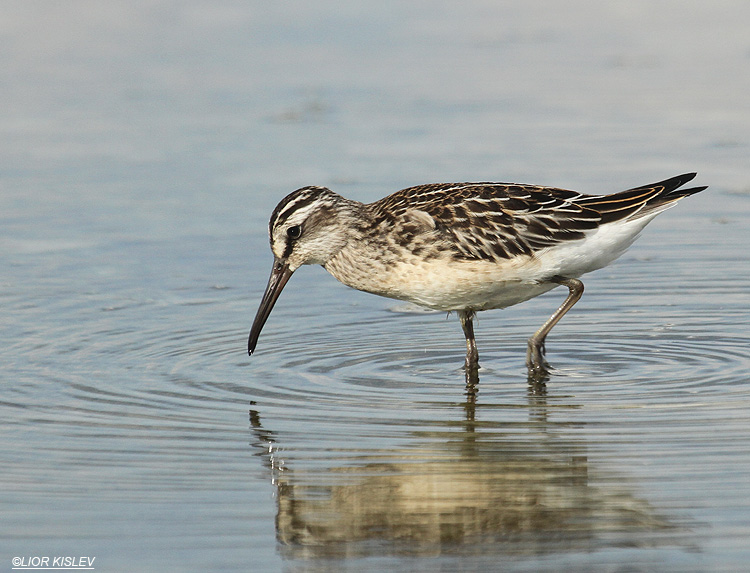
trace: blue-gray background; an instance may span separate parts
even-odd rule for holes
[[[274,570],[486,570],[735,571],[750,560],[750,408],[748,215],[750,211],[750,4],[744,1],[518,2],[235,2],[31,0],[0,3],[0,421],[0,567],[9,570],[13,556],[90,555],[99,571]],[[660,216],[619,262],[586,278],[587,293],[548,340],[549,359],[557,368],[543,397],[526,391],[524,342],[563,296],[556,291],[519,307],[480,315],[477,332],[483,367],[476,406],[464,404],[461,330],[454,317],[413,312],[399,303],[348,290],[316,267],[298,271],[278,303],[252,359],[245,355],[246,335],[270,269],[265,224],[276,201],[296,187],[318,183],[365,202],[410,185],[438,181],[493,180],[556,185],[586,192],[611,192],[694,170],[710,189]]]

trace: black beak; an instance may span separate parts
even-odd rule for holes
[[[248,354],[252,355],[255,349],[261,331],[274,306],[275,303],[284,287],[293,273],[286,262],[276,259],[265,291],[251,329],[248,342]]]

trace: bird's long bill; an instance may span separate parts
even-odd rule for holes
[[[248,354],[252,355],[255,349],[260,333],[278,298],[285,285],[293,273],[285,262],[275,260],[273,268],[265,291],[251,329],[248,342]]]

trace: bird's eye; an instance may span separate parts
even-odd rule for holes
[[[296,225],[292,226],[287,229],[287,233],[288,237],[294,240],[298,239],[300,236],[302,231],[300,225]]]

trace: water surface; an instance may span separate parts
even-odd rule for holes
[[[290,570],[735,571],[750,559],[750,334],[750,264],[747,252],[750,59],[745,2],[699,5],[635,2],[622,7],[575,1],[563,11],[548,3],[368,4],[173,3],[161,2],[57,4],[30,2],[2,10],[4,110],[0,114],[0,212],[2,413],[0,559],[9,570],[13,556],[90,555],[99,571]],[[591,192],[614,191],[694,170],[710,189],[658,217],[617,264],[585,277],[586,293],[548,338],[548,358],[555,368],[545,387],[528,385],[524,366],[525,340],[563,300],[560,288],[512,309],[482,313],[476,325],[481,366],[478,392],[466,394],[462,369],[464,344],[457,319],[346,289],[319,268],[303,268],[293,277],[264,330],[254,357],[245,356],[247,333],[271,268],[265,225],[275,202],[298,186],[319,183],[366,202],[405,186],[433,181],[498,180],[550,184]]]

